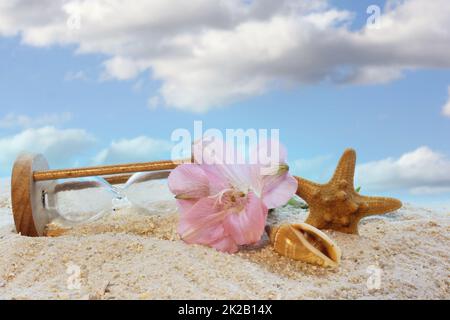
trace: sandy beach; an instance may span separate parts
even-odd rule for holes
[[[158,199],[145,215],[132,208],[126,208],[101,220],[69,229],[65,235],[57,237],[28,238],[16,234],[12,221],[9,189],[2,183],[0,202],[0,299],[7,299],[450,299],[450,215],[408,205],[395,213],[367,218],[360,224],[360,236],[326,231],[343,250],[342,264],[336,269],[325,269],[281,257],[268,245],[255,249],[244,250],[235,255],[224,254],[203,246],[188,246],[181,241],[176,233],[178,216],[175,204],[165,188],[157,184],[152,192],[158,192]],[[289,206],[276,210],[270,217],[270,224],[304,221],[308,211]],[[165,195],[167,199],[162,200],[160,195]]]

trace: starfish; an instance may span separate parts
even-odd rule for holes
[[[391,198],[363,196],[357,193],[354,188],[354,176],[356,161],[356,152],[352,149],[347,149],[342,156],[331,180],[325,184],[320,184],[298,177],[298,186],[297,195],[304,199],[309,205],[310,212],[306,222],[311,225],[320,229],[331,229],[350,234],[358,234],[358,224],[361,219],[367,216],[387,213],[401,208],[402,204],[399,200]]]

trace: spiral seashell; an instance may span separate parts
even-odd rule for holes
[[[328,236],[318,229],[306,223],[298,224],[285,224],[280,226],[268,228],[268,234],[271,242],[276,252],[289,258],[325,267],[335,267],[339,265],[341,256],[341,250]]]

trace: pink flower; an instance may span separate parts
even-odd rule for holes
[[[194,163],[181,165],[171,172],[169,179],[169,188],[175,194],[181,215],[178,230],[181,237],[186,243],[206,245],[223,252],[234,253],[238,251],[239,246],[257,243],[263,235],[267,217],[268,210],[286,204],[297,191],[297,180],[290,175],[286,163],[286,153],[283,148],[279,146],[279,160],[276,165],[269,168],[260,164],[225,164],[225,152],[216,152],[225,150],[223,143],[215,141],[204,148],[203,141],[195,143],[193,150]],[[266,150],[260,146],[251,155],[259,154]]]

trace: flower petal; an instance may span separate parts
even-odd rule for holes
[[[226,147],[224,141],[214,136],[209,136],[194,142],[192,147],[192,151],[194,162],[198,164],[206,164],[210,165],[221,164],[225,164],[226,154]]]
[[[209,184],[208,177],[199,165],[193,164],[183,164],[174,169],[169,176],[168,181],[169,188],[171,192],[182,199],[196,199],[204,197],[209,195]]]
[[[298,181],[287,172],[279,176],[268,176],[264,177],[264,185],[262,197],[264,203],[266,207],[270,209],[279,207],[285,205],[295,194],[297,190],[298,186]]]
[[[234,240],[229,236],[227,236],[211,244],[212,247],[219,251],[229,253],[236,253],[239,249],[237,245]]]
[[[225,165],[217,165],[216,170],[220,171],[223,177],[228,180],[231,185],[236,189],[246,192],[252,187],[252,185],[256,183],[258,175],[254,176],[258,171],[254,171],[252,166],[243,164],[229,164]]]
[[[187,243],[209,245],[223,238],[224,236],[224,229],[222,223],[224,217],[226,213],[221,211],[217,211],[217,207],[215,207],[215,199],[207,198],[202,198],[192,206],[190,210],[180,216],[180,219],[178,228],[178,232],[183,240]]]
[[[215,165],[201,165],[202,170],[204,171],[208,179],[209,187],[209,191],[210,195],[214,195],[225,189],[227,189],[231,186],[229,181],[222,171],[218,169],[219,168]]]
[[[181,214],[186,214],[198,201],[198,199],[190,200],[177,199],[177,205]]]
[[[264,232],[268,210],[262,201],[252,191],[247,196],[247,203],[245,209],[240,212],[235,212],[229,213],[224,220],[224,226],[225,230],[233,239],[238,245],[244,245],[256,243],[260,240]]]

